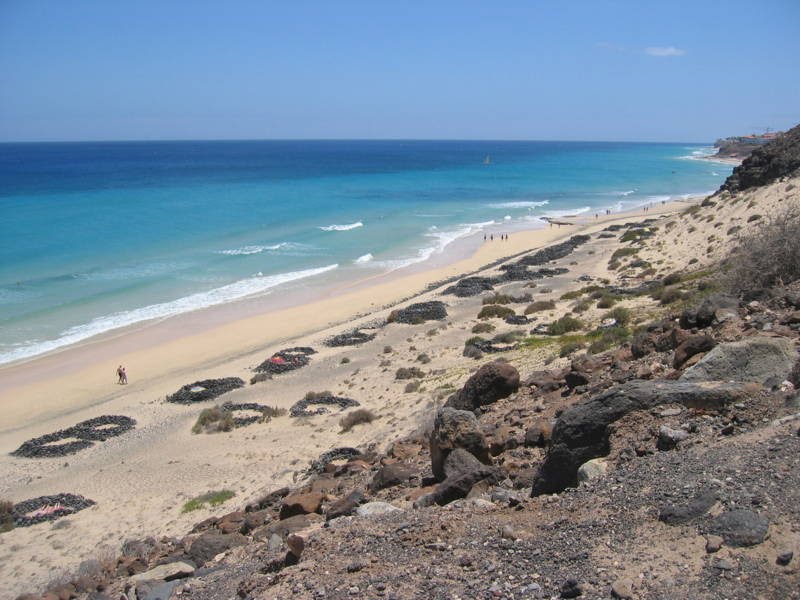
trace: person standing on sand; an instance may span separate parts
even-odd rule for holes
[[[118,384],[122,384],[123,378],[123,369],[122,365],[119,365],[116,371],[116,372],[118,379]]]
[[[127,375],[125,367],[121,367],[121,383],[123,384],[127,384],[128,382]]]

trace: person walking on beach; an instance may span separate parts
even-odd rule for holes
[[[118,384],[127,384],[127,376],[125,368],[121,365],[119,365],[117,371],[118,380]]]
[[[116,371],[116,372],[118,379],[118,384],[122,384],[122,377],[123,369],[122,365],[119,365]]]
[[[125,367],[121,367],[121,383],[123,384],[127,384],[128,382],[127,376],[126,369]]]

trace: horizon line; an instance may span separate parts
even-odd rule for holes
[[[308,137],[296,138],[174,138],[134,139],[103,139],[67,140],[0,140],[0,145],[5,144],[86,144],[95,143],[102,144],[125,143],[170,143],[193,142],[500,142],[504,143],[555,142],[580,143],[622,143],[645,144],[701,144],[714,143],[706,141],[665,140],[661,141],[590,139],[531,139],[515,138],[511,139],[493,138],[367,138]]]

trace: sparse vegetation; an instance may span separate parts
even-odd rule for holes
[[[431,358],[425,353],[421,353],[416,357],[417,362],[419,362],[423,364],[427,364],[431,362]]]
[[[553,310],[556,308],[554,300],[539,300],[530,304],[526,307],[524,311],[525,315],[548,310]]]
[[[630,321],[631,315],[630,310],[624,307],[617,307],[605,313],[604,318],[610,318],[615,320],[619,326],[626,326]]]
[[[340,364],[346,364],[350,363],[350,358],[346,357],[344,357],[340,360]]]
[[[339,424],[342,429],[340,433],[345,433],[350,431],[355,426],[361,424],[371,423],[378,417],[370,410],[361,408],[353,411],[347,414],[340,419]]]
[[[196,422],[192,428],[192,433],[196,434],[203,433],[230,432],[234,427],[234,422],[232,414],[228,411],[223,410],[218,406],[202,410]]]
[[[749,216],[747,220],[747,223],[749,223],[757,221],[761,219],[762,219],[762,215],[758,214],[754,214],[750,216]]]
[[[395,378],[397,380],[402,380],[418,378],[424,378],[425,374],[422,370],[416,367],[410,367],[406,368],[400,368],[396,371]]]
[[[559,357],[563,358],[570,355],[576,351],[581,349],[585,347],[584,343],[580,341],[570,341],[572,342],[562,343],[559,353]]]
[[[564,315],[559,319],[550,324],[548,330],[548,335],[563,335],[563,334],[581,330],[584,325],[580,320],[570,315]]]
[[[612,348],[617,347],[630,338],[631,334],[630,330],[623,326],[616,326],[608,328],[596,330],[589,335],[590,338],[594,338],[588,349],[589,353],[595,354],[600,353]]]
[[[800,207],[793,206],[772,217],[762,220],[751,233],[742,237],[727,262],[729,267],[725,279],[724,286],[727,290],[736,294],[745,294],[777,285],[784,285],[800,280]]]
[[[14,528],[14,523],[12,513],[14,504],[10,501],[4,500],[0,500],[0,534],[9,531]]]
[[[205,493],[190,500],[183,505],[182,513],[190,512],[202,508],[207,504],[212,507],[214,507],[222,504],[236,495],[233,491],[224,489],[225,490],[212,491]]]
[[[587,300],[584,299],[576,303],[572,308],[572,312],[577,313],[575,314],[580,314],[585,312],[591,308],[591,303]]]
[[[414,380],[407,383],[407,384],[404,389],[405,394],[406,393],[412,393],[418,391],[420,387],[420,383],[418,380]]]
[[[475,334],[485,333],[489,333],[495,330],[495,326],[489,323],[478,323],[472,328],[471,332]]]
[[[392,352],[393,350],[391,346],[387,345],[385,347],[384,345],[383,352],[384,354],[388,354]]]
[[[499,318],[504,319],[515,314],[514,310],[504,306],[494,304],[490,305],[487,305],[482,308],[476,318],[480,319]]]
[[[493,295],[483,298],[482,303],[484,305],[500,304],[501,305],[509,304],[513,302],[513,298],[509,295],[497,293],[493,294]]]
[[[597,303],[597,307],[603,309],[609,308],[615,304],[617,297],[612,294],[608,293],[604,293],[600,298]]]
[[[662,305],[667,305],[677,301],[683,298],[683,294],[678,288],[672,287],[667,287],[662,290],[659,296],[659,300]]]

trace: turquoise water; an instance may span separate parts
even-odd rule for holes
[[[320,278],[351,279],[420,263],[442,252],[452,241],[476,233],[502,233],[543,224],[539,217],[623,209],[664,199],[715,190],[730,172],[729,166],[688,159],[712,150],[699,144],[656,144],[549,142],[257,141],[249,142],[175,142],[0,144],[0,363],[33,356],[123,326],[307,284]]]

